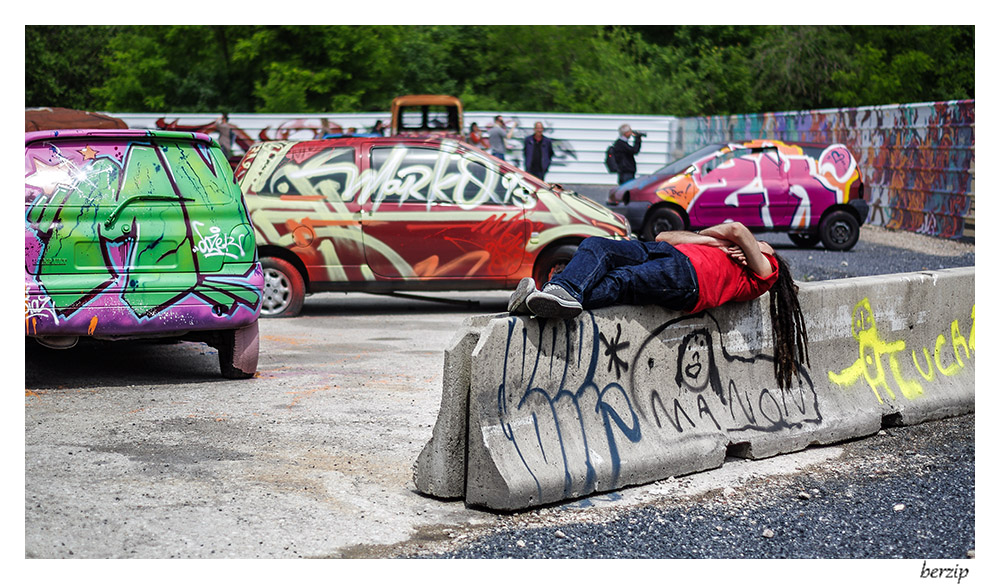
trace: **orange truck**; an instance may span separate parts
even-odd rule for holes
[[[463,124],[463,109],[461,100],[455,97],[446,95],[408,95],[395,98],[391,105],[391,135],[415,136],[432,134],[462,140],[464,139]]]

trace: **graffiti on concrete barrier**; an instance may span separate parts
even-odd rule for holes
[[[648,419],[650,412],[657,428],[674,430],[679,434],[696,430],[735,432],[750,430],[769,432],[821,423],[822,419],[815,391],[807,369],[803,367],[794,387],[784,391],[773,387],[773,356],[765,354],[757,354],[747,357],[731,353],[727,347],[718,321],[709,313],[682,317],[665,323],[653,331],[636,352],[629,386],[641,414]],[[733,365],[740,365],[741,378],[725,378],[724,372],[734,370]],[[677,344],[670,341],[672,330],[687,330]],[[746,376],[747,366],[754,373]],[[673,383],[663,384],[667,378]]]
[[[664,322],[637,345],[622,340],[621,323],[616,323],[614,333],[601,331],[592,313],[586,319],[559,321],[509,319],[504,373],[498,389],[497,404],[505,438],[512,442],[524,465],[540,486],[539,473],[556,473],[564,478],[564,495],[593,491],[599,465],[607,468],[614,483],[619,477],[624,445],[649,440],[666,443],[679,437],[726,434],[738,442],[745,431],[775,432],[819,424],[822,420],[816,393],[807,370],[803,367],[796,386],[786,391],[774,387],[772,355],[760,354],[744,357],[730,351],[718,321],[709,313],[687,315]],[[733,363],[739,363],[740,378],[726,377],[725,373]],[[511,361],[511,356],[521,355],[521,360]]]
[[[640,422],[626,389],[618,382],[601,380],[596,374],[600,358],[599,343],[584,343],[580,323],[571,321],[538,321],[538,342],[546,342],[546,350],[535,352],[533,362],[505,363],[504,376],[498,388],[498,411],[505,437],[512,442],[541,491],[541,483],[537,477],[543,466],[564,476],[564,495],[571,496],[577,492],[591,492],[597,479],[596,465],[610,464],[616,481],[621,462],[618,445],[619,439],[637,443],[641,438]],[[509,319],[506,359],[518,354],[527,359],[529,341],[527,327],[521,329],[520,350],[512,348],[517,319]],[[570,384],[566,383],[572,363],[573,370],[584,369],[584,375]],[[591,340],[598,327],[591,317]]]
[[[938,374],[952,376],[963,370],[975,351],[975,307],[972,311],[969,338],[964,337],[957,319],[952,321],[948,335],[940,334],[935,338],[933,352],[926,347],[911,350],[908,356],[906,343],[903,339],[888,340],[880,333],[869,299],[865,298],[854,306],[852,317],[852,335],[858,344],[858,359],[852,364],[838,372],[828,371],[828,379],[838,386],[849,388],[863,378],[874,393],[879,403],[897,398],[894,388],[907,399],[914,400],[924,394],[922,379],[926,382],[933,382]],[[908,357],[912,357],[913,369],[908,367]]]

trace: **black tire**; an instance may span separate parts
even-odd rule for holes
[[[846,211],[835,211],[824,217],[820,224],[820,237],[826,249],[834,251],[846,251],[851,249],[858,241],[860,234],[860,227],[857,219],[850,213]]]
[[[813,248],[819,243],[820,239],[816,234],[808,233],[789,233],[788,235],[793,244],[801,248]]]
[[[275,257],[262,257],[261,263],[264,274],[264,287],[261,310],[261,317],[268,318],[293,317],[300,313],[304,300],[304,281],[302,276],[294,266],[285,260]]]
[[[536,260],[533,273],[536,285],[540,288],[551,279],[552,276],[562,271],[576,252],[578,246],[571,244],[564,244],[544,251]]]
[[[665,207],[659,207],[650,212],[645,222],[642,235],[645,240],[649,241],[653,241],[659,232],[668,231],[676,231],[685,229],[685,221],[677,211],[671,208]]]
[[[254,321],[251,325],[238,329],[229,330],[221,332],[217,347],[221,373],[223,377],[230,379],[245,379],[253,377],[257,370],[259,354],[259,333],[258,322]]]

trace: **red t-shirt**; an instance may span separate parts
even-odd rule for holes
[[[764,254],[772,268],[772,273],[766,278],[761,278],[749,268],[738,263],[729,258],[725,251],[717,247],[694,244],[682,244],[674,247],[689,258],[694,268],[698,282],[698,302],[690,312],[694,313],[706,309],[720,306],[729,301],[747,301],[758,297],[770,289],[778,277],[778,267],[777,260],[769,254]]]

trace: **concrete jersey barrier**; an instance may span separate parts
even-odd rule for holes
[[[735,303],[691,316],[651,306],[619,306],[585,312],[574,320],[560,321],[497,314],[468,318],[446,351],[441,410],[431,438],[415,464],[414,483],[422,493],[443,498],[463,498],[468,505],[500,510],[523,509],[719,467],[727,456],[762,458],[876,433],[884,425],[906,425],[975,411],[975,268],[956,269],[798,284],[800,301],[808,327],[810,363],[791,390],[781,391],[774,380],[767,295],[750,303]]]

